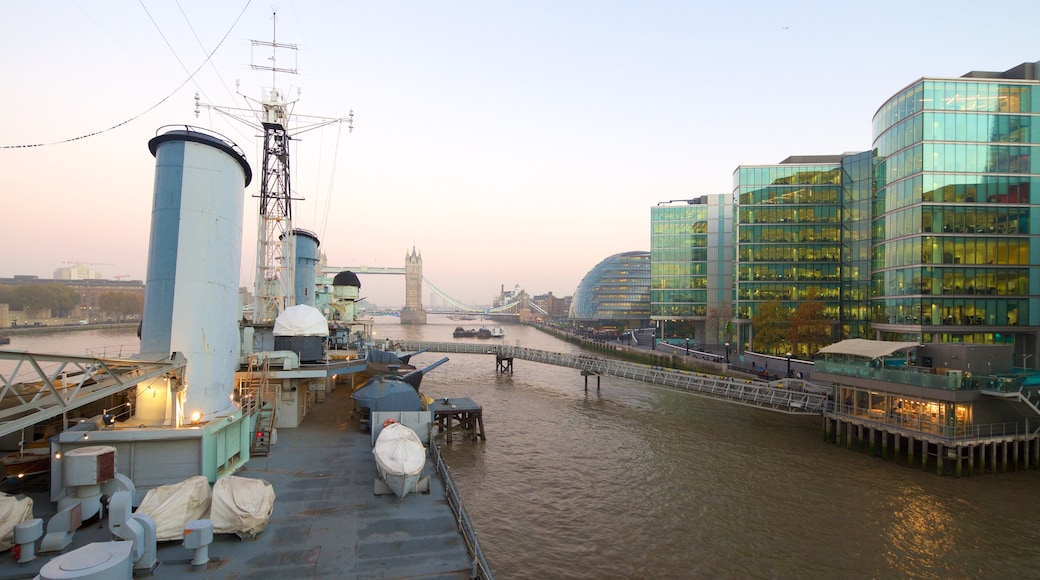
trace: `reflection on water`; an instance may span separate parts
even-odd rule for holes
[[[903,466],[823,443],[821,421],[720,402],[641,383],[603,376],[601,389],[585,392],[583,378],[574,370],[516,360],[513,375],[497,375],[493,356],[450,354],[450,361],[424,377],[423,392],[434,397],[469,397],[483,405],[487,442],[457,440],[442,447],[489,561],[499,578],[807,578],[903,578],[1034,577],[1040,530],[1029,514],[1040,499],[1040,472],[1032,471],[957,479]],[[379,337],[450,341],[456,322],[432,314],[426,326],[402,327],[395,318],[376,319]],[[43,349],[81,355],[88,347],[137,343],[132,329],[117,337],[76,332],[40,340]],[[579,352],[578,348],[528,327],[505,324],[506,337],[495,341],[563,352]],[[416,366],[426,366],[446,355],[428,352],[415,357]]]
[[[451,354],[451,360],[425,377],[422,390],[433,397],[468,396],[484,406],[487,442],[457,441],[442,445],[492,568],[500,578],[700,578],[801,578],[805,577],[876,578],[1022,577],[1034,575],[1033,547],[1040,541],[1040,531],[1021,515],[1040,499],[1040,471],[956,479],[898,465],[823,443],[821,421],[719,402],[632,381],[603,376],[601,389],[585,392],[583,378],[574,370],[516,360],[513,376],[497,376],[493,356]],[[385,337],[450,341],[455,322],[431,315],[429,324],[419,327],[398,327],[395,320],[379,320],[376,327]],[[505,325],[506,343],[562,352],[578,352],[578,348],[528,327]],[[445,355],[428,352],[415,358],[421,367]]]

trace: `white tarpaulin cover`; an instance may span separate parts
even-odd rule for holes
[[[406,475],[414,474],[422,470],[425,464],[426,456],[426,451],[421,441],[413,430],[400,423],[390,423],[384,427],[378,437],[373,450],[377,461],[381,467],[391,474]]]
[[[13,534],[14,526],[32,517],[33,499],[23,496],[14,496],[6,494],[0,494],[0,551],[7,551],[14,545]]]
[[[845,354],[866,357],[872,359],[891,355],[901,350],[920,346],[919,342],[908,342],[882,341],[862,339],[847,339],[821,348],[818,352],[822,354]]]
[[[214,529],[214,533],[234,533],[243,536],[255,536],[265,528],[273,511],[275,496],[272,484],[264,480],[233,476],[227,476],[214,483],[210,516]]]
[[[328,322],[318,309],[308,305],[297,305],[285,309],[276,319],[273,330],[274,336],[328,336]]]
[[[210,487],[206,477],[201,475],[192,477],[182,482],[154,488],[148,491],[137,511],[149,515],[155,522],[157,530],[157,541],[182,540],[185,523],[204,518],[210,506]]]

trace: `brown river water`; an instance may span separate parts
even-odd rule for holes
[[[450,354],[450,361],[426,374],[421,389],[431,397],[470,397],[483,407],[487,441],[440,442],[495,578],[1040,578],[1040,523],[1032,516],[1040,501],[1040,470],[966,478],[945,477],[823,443],[821,421],[716,401],[639,382],[603,377],[598,392],[592,379],[588,393],[577,370],[517,360],[512,375],[499,375],[492,356]],[[80,354],[89,348],[137,345],[133,329],[15,336],[7,349]],[[450,341],[453,328],[496,325],[492,321],[454,321],[432,314],[427,326],[399,326],[397,318],[377,317],[376,338]],[[578,348],[527,326],[503,325],[506,337],[495,341],[560,352],[581,352]],[[412,360],[420,369],[447,355],[425,352]]]

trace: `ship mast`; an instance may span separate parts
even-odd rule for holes
[[[290,141],[298,134],[334,123],[346,121],[352,133],[353,111],[345,118],[334,118],[291,115],[295,120],[306,119],[307,123],[289,130],[290,106],[298,101],[286,101],[277,85],[277,73],[298,74],[296,67],[278,67],[278,50],[298,51],[296,44],[277,42],[276,32],[277,12],[272,17],[273,25],[272,42],[251,40],[252,47],[266,47],[272,49],[266,65],[250,64],[253,70],[270,71],[272,75],[272,86],[262,90],[262,98],[258,101],[240,93],[247,101],[260,105],[260,110],[222,107],[201,104],[196,93],[196,118],[201,107],[206,107],[245,123],[263,132],[264,139],[262,169],[260,183],[254,290],[253,323],[270,323],[287,307],[295,305],[295,236],[293,236],[292,213],[293,198],[290,180]],[[243,115],[250,114],[260,122],[259,126]]]

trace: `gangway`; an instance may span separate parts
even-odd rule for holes
[[[0,388],[0,437],[40,423],[127,389],[148,380],[179,371],[187,362],[182,354],[176,353],[158,360],[106,358],[0,350]]]
[[[662,368],[643,364],[592,356],[561,353],[510,345],[487,345],[464,343],[399,340],[403,350],[427,349],[432,352],[475,354],[488,354],[577,369],[583,371],[660,385],[723,401],[752,406],[789,414],[820,414],[827,408],[828,400],[825,394],[808,390],[806,381],[781,380],[769,382]]]

